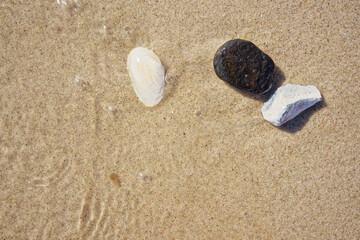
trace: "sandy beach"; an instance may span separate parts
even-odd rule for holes
[[[219,0],[166,0],[107,0],[103,1],[45,0],[22,1],[0,0],[0,239],[358,239],[360,235],[360,72],[360,1]],[[266,98],[237,90],[217,77],[214,71],[213,58],[216,51],[226,41],[239,38],[249,40],[272,58],[277,67],[275,79],[278,87],[286,84],[315,85],[325,99],[278,129],[264,120],[260,110]],[[130,51],[139,45],[155,52],[167,69],[168,79],[163,100],[151,109],[141,103],[134,92],[126,66],[126,60]]]

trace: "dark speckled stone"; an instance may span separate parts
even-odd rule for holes
[[[215,54],[214,61],[214,65],[215,71],[218,77],[235,87],[240,89],[259,94],[266,93],[271,87],[274,76],[275,65],[272,59],[251,42],[240,39],[231,40],[222,45]]]

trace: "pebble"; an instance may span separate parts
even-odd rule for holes
[[[272,59],[258,48],[256,45],[249,41],[239,39],[235,39],[227,42],[220,47],[216,53],[213,62],[216,74],[221,79],[233,86],[237,88],[258,94],[263,94],[270,90],[274,76],[275,65]]]
[[[109,106],[108,109],[109,113],[114,117],[116,118],[119,117],[120,113],[119,109],[116,108],[112,106]]]
[[[76,75],[74,79],[74,81],[75,85],[79,87],[84,90],[86,90],[90,88],[90,86],[89,82],[88,82],[83,78],[77,75]]]
[[[137,47],[132,50],[128,56],[127,61],[127,66],[134,89],[135,92],[140,101],[144,103],[147,107],[152,107],[158,104],[161,100],[163,96],[165,84],[165,69],[157,55],[152,51],[148,49],[141,47]]]
[[[78,4],[78,0],[57,0],[56,2],[64,9],[68,11],[68,12],[72,14],[78,11],[79,7]]]
[[[144,173],[140,173],[139,175],[139,179],[144,183],[149,183],[153,180],[152,179],[151,175],[150,175]]]
[[[197,117],[201,117],[201,111],[199,110],[195,110],[194,112],[194,116]]]
[[[109,178],[115,186],[120,187],[121,185],[120,179],[118,175],[119,174],[113,173],[112,172],[109,176]]]
[[[322,97],[318,89],[314,86],[310,85],[306,86],[288,84],[284,86],[279,88],[274,93],[267,102],[265,102],[262,108],[262,113],[265,120],[276,126],[279,126],[294,118],[302,112],[308,108],[321,101]]]

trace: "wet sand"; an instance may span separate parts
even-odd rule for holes
[[[360,85],[359,81],[360,1],[217,1],[207,0],[175,1],[124,0],[114,1],[79,1],[65,6],[53,0],[17,1],[1,0],[0,8],[0,239],[357,239],[360,235],[359,173]],[[263,120],[261,113],[264,98],[237,91],[216,77],[212,63],[214,53],[226,40],[243,38],[253,42],[273,59],[278,68],[276,78],[279,85],[289,84],[316,85],[325,99],[280,129]],[[167,67],[170,81],[166,86],[164,99],[155,108],[147,108],[136,97],[126,69],[127,54],[137,45],[152,49]]]

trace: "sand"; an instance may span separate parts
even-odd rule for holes
[[[15,1],[1,0],[0,8],[0,239],[357,239],[360,235],[360,168],[359,164],[360,146],[359,132],[360,124],[360,59],[360,1],[278,1],[148,0],[84,1],[63,6],[54,0]],[[280,129],[262,119],[261,109],[264,99],[238,91],[216,77],[212,63],[214,53],[226,40],[242,38],[253,42],[273,59],[278,68],[276,79],[279,84],[316,85],[325,99]],[[164,99],[155,108],[147,108],[137,99],[126,69],[127,54],[137,45],[152,49],[160,58],[168,70],[170,82],[166,87]]]

